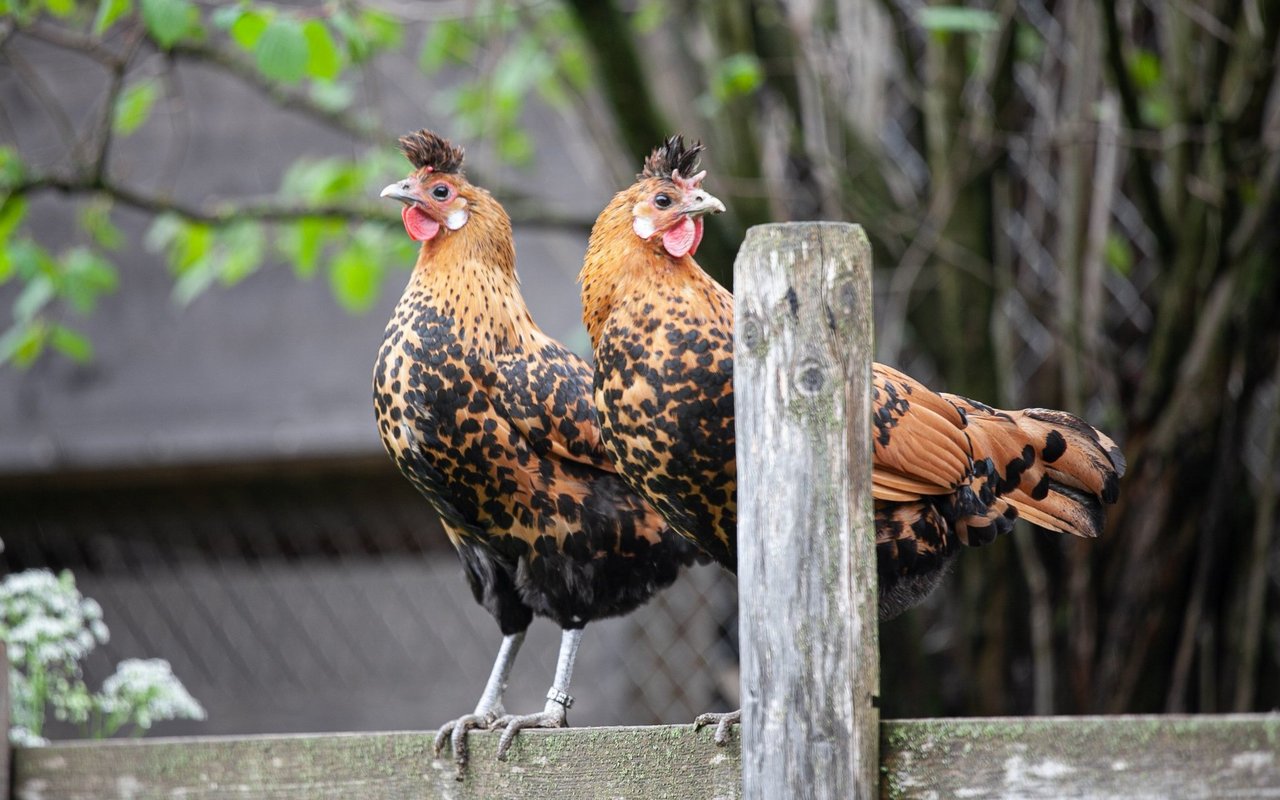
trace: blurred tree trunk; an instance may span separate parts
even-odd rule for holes
[[[761,0],[733,8],[710,2],[634,41],[633,53],[650,53],[663,36],[681,40],[683,57],[702,66],[690,98],[702,96],[724,60],[747,53],[763,67],[763,80],[751,93],[720,104],[683,103],[661,111],[677,125],[704,132],[712,148],[710,186],[725,188],[739,224],[798,215],[856,220],[871,232],[879,268],[878,353],[951,391],[1001,403],[1059,407],[1081,414],[1122,442],[1130,465],[1103,539],[1084,543],[1027,531],[967,556],[930,605],[883,631],[885,714],[1132,711],[1257,709],[1280,703],[1280,686],[1258,677],[1280,671],[1280,633],[1263,622],[1279,604],[1280,582],[1266,565],[1278,563],[1275,399],[1280,369],[1280,68],[1276,56],[1280,0],[1169,5],[1000,1],[985,7],[926,6],[901,0],[795,3]],[[615,52],[602,38],[595,48],[602,59]],[[644,63],[654,81],[664,64]]]

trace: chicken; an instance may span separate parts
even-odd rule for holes
[[[705,215],[725,210],[723,204],[700,187],[705,174],[696,170],[700,148],[673,137],[652,152],[635,184],[616,195],[595,222],[580,277],[585,318],[595,354],[594,391],[605,447],[629,485],[660,510],[674,528],[731,571],[736,569],[736,475],[733,408],[733,298],[694,261]],[[960,397],[936,393],[889,366],[873,364],[872,473],[881,619],[889,619],[921,601],[937,584],[962,545],[981,545],[1010,530],[1018,515],[1047,529],[1088,538],[1100,535],[1104,504],[1115,502],[1126,463],[1113,440],[1068,413],[1040,409],[1006,412]]]
[[[401,203],[405,231],[422,246],[407,287],[387,327],[372,379],[377,422],[382,442],[400,470],[434,507],[460,557],[474,597],[494,616],[504,637],[490,676],[474,712],[444,725],[436,740],[437,755],[451,738],[460,780],[466,761],[466,730],[501,726],[500,759],[522,727],[565,727],[570,676],[583,627],[592,620],[629,613],[676,579],[680,569],[700,557],[697,548],[680,536],[618,476],[603,448],[590,391],[589,365],[542,332],[533,321],[517,286],[511,222],[498,201],[462,176],[463,151],[425,129],[402,138],[399,145],[416,170],[380,193]],[[534,615],[550,618],[563,629],[556,675],[542,713],[506,716],[501,700],[512,664]]]

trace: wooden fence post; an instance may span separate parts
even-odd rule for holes
[[[879,758],[877,577],[872,514],[870,457],[871,261],[869,241],[860,226],[838,223],[767,224],[750,229],[735,263],[735,400],[738,476],[738,552],[743,704],[742,737],[743,797],[749,800],[782,798],[877,798]]]

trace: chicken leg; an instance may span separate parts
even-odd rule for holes
[[[451,740],[457,771],[456,779],[461,781],[468,760],[467,731],[471,729],[487,729],[493,725],[494,721],[505,714],[502,701],[513,663],[525,637],[525,630],[504,636],[482,695],[473,713],[448,722],[439,729],[434,744],[435,756],[439,756],[446,742]]]
[[[493,722],[492,727],[505,729],[499,742],[497,758],[502,761],[506,760],[508,750],[520,730],[528,728],[568,728],[567,712],[574,700],[567,692],[583,630],[579,629],[563,629],[556,671],[553,683],[547,694],[547,702],[542,712],[524,715],[506,715]]]

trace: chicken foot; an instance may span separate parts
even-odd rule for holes
[[[484,730],[493,726],[494,721],[505,714],[502,701],[513,663],[525,637],[525,630],[504,636],[484,690],[474,712],[446,723],[439,729],[434,742],[435,756],[439,756],[446,743],[451,741],[457,771],[455,780],[462,781],[469,756],[466,733],[472,729]]]
[[[564,629],[562,636],[556,671],[553,683],[547,694],[547,702],[542,712],[524,715],[507,715],[493,721],[492,728],[505,728],[498,745],[497,758],[505,762],[510,747],[519,731],[528,728],[567,728],[567,710],[572,706],[573,698],[567,693],[583,629]]]

